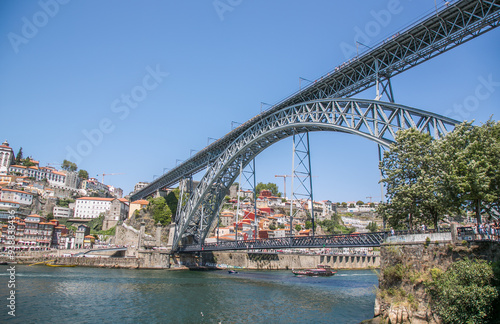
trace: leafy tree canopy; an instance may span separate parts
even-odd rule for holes
[[[465,259],[456,262],[445,272],[437,275],[430,288],[431,295],[433,299],[433,307],[444,323],[489,323],[493,312],[498,311],[499,306],[498,299],[498,291],[492,284],[494,278],[494,274],[491,266],[485,260],[474,260]]]
[[[260,182],[256,185],[256,189],[257,195],[260,195],[261,191],[264,190],[270,190],[273,196],[277,197],[281,197],[281,193],[278,190],[278,186],[274,183],[269,183],[265,184],[261,182]]]
[[[78,169],[76,164],[67,160],[64,160],[61,167],[62,167],[63,170],[69,171],[73,171],[73,172],[77,170]]]
[[[31,159],[28,157],[23,160],[21,160],[21,164],[26,167],[28,167],[35,166],[35,162],[34,164]]]
[[[171,223],[173,213],[167,203],[166,199],[160,196],[155,198],[150,198],[149,201],[148,209],[152,214],[155,223],[160,222],[164,226],[165,226]]]
[[[83,180],[85,180],[89,178],[88,172],[86,170],[80,169],[78,173],[78,177]]]

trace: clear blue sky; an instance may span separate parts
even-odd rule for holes
[[[22,146],[25,156],[30,155],[44,164],[62,162],[72,150],[82,153],[78,158],[69,158],[92,176],[102,173],[125,173],[106,177],[104,182],[123,188],[127,194],[137,181],[147,181],[190,156],[190,150],[198,150],[206,146],[208,137],[219,138],[231,130],[231,121],[243,122],[260,112],[260,102],[274,103],[298,89],[300,77],[313,80],[347,60],[341,44],[354,46],[355,31],[375,22],[379,27],[366,41],[368,46],[392,35],[401,28],[434,9],[434,1],[374,1],[220,0],[232,4],[226,12],[217,11],[213,1],[71,1],[55,6],[56,0],[28,1],[5,0],[0,2],[0,141],[7,139],[15,152]],[[398,103],[461,119],[483,122],[490,118],[497,119],[500,102],[500,28],[393,78],[393,89]],[[380,199],[377,145],[363,138],[337,133],[312,133],[311,138],[315,199],[338,201]],[[273,175],[291,173],[291,138],[271,147],[257,157],[257,181],[278,183],[282,192],[283,181]],[[474,96],[481,79],[493,81],[487,97],[479,100],[477,106],[458,114],[453,108]],[[395,3],[397,11],[381,23],[374,16]],[[374,99],[376,90],[371,89],[356,97]],[[93,135],[94,144],[85,147],[86,133]],[[133,98],[127,107],[127,96]]]

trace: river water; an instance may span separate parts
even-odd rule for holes
[[[289,271],[240,271],[236,274],[230,274],[226,271],[173,271],[84,268],[53,268],[45,266],[29,266],[16,265],[15,282],[16,317],[9,316],[7,305],[9,294],[8,281],[10,277],[6,266],[0,266],[0,300],[4,301],[0,311],[0,323],[217,323],[358,323],[373,316],[375,289],[378,283],[376,272],[368,270],[340,270],[334,277],[296,277]]]

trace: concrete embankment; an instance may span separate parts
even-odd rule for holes
[[[380,259],[378,255],[362,256],[364,255],[320,255],[273,253],[232,252],[223,252],[203,253],[201,258],[193,255],[183,255],[175,257],[176,261],[184,265],[191,265],[196,264],[222,268],[229,267],[262,270],[280,270],[313,268],[320,264],[328,265],[335,269],[365,269],[378,268],[380,265]]]
[[[138,251],[138,257],[106,257],[102,256],[86,257],[63,257],[58,253],[47,253],[20,257],[16,257],[16,261],[21,264],[30,264],[54,259],[56,264],[95,267],[141,269],[176,269],[190,267],[204,266],[214,268],[239,268],[259,270],[281,270],[314,268],[319,264],[328,265],[335,269],[368,269],[380,267],[380,257],[376,255],[319,255],[276,253],[257,253],[244,251],[205,252],[201,256],[193,254],[185,254],[172,256],[166,252]]]

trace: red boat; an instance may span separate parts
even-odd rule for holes
[[[336,275],[337,271],[332,270],[330,266],[326,265],[318,265],[317,268],[313,269],[297,270],[292,270],[292,273],[298,276],[331,276]]]

